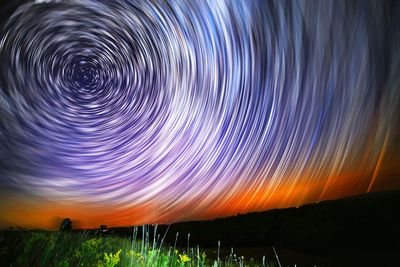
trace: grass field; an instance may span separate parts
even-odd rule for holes
[[[95,234],[91,232],[55,232],[33,231],[5,231],[0,233],[0,266],[55,266],[59,267],[82,266],[110,267],[117,266],[155,266],[171,267],[180,266],[264,266],[279,266],[273,262],[267,262],[265,257],[259,260],[249,259],[236,255],[232,249],[232,254],[222,259],[218,253],[216,258],[208,258],[205,252],[199,247],[189,247],[189,239],[187,248],[178,248],[174,245],[166,245],[161,234],[145,232],[139,239],[137,228],[135,228],[131,238],[125,238]]]

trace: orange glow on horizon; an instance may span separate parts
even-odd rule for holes
[[[81,203],[71,204],[65,204],[48,201],[33,201],[29,198],[10,196],[5,199],[12,205],[0,206],[4,215],[0,223],[1,227],[16,226],[30,229],[35,228],[54,230],[58,229],[60,221],[64,218],[71,218],[74,228],[86,229],[91,228],[98,228],[100,224],[105,224],[109,227],[127,226],[158,223],[165,224],[181,221],[210,219],[257,211],[261,211],[279,208],[297,207],[309,203],[366,193],[370,182],[365,173],[353,173],[334,177],[330,186],[326,191],[323,200],[319,198],[324,187],[323,183],[307,183],[305,179],[300,179],[288,194],[289,184],[282,183],[272,192],[267,188],[258,192],[242,190],[223,203],[217,203],[206,208],[204,213],[194,217],[186,216],[183,208],[176,207],[176,212],[168,218],[160,214],[154,214],[151,206],[134,207],[122,209],[115,205],[101,206],[95,205],[89,206]],[[378,175],[375,179],[382,179]],[[381,187],[380,191],[386,189]]]

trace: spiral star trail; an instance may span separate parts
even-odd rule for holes
[[[385,179],[385,173],[398,169],[398,154],[400,65],[398,7],[394,2],[354,1],[125,1],[60,0],[28,2],[19,5],[4,22],[0,38],[0,172],[2,225],[23,225],[48,227],[53,216],[77,218],[85,228],[103,223],[115,226],[209,218],[266,209],[300,205],[305,203],[377,190],[400,188],[399,179]]]

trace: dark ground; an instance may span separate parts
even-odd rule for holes
[[[400,191],[391,191],[387,192],[379,192],[336,200],[321,202],[317,204],[310,204],[297,208],[292,208],[253,213],[208,221],[201,221],[183,222],[170,225],[167,233],[168,225],[158,225],[157,229],[156,240],[160,241],[165,234],[164,245],[173,247],[178,232],[177,247],[184,249],[188,247],[187,237],[190,232],[190,238],[189,247],[195,249],[198,244],[201,251],[205,251],[208,258],[217,259],[218,241],[220,241],[220,259],[223,260],[231,254],[231,247],[237,256],[245,256],[246,260],[254,258],[256,262],[260,263],[264,255],[267,262],[276,261],[276,256],[272,249],[275,248],[282,266],[354,266],[400,266]],[[78,233],[85,231],[85,235],[132,237],[134,227],[109,228],[104,233],[97,230],[72,230]],[[12,231],[3,231],[1,235],[14,237],[14,239],[23,238],[27,233],[21,229]],[[149,236],[149,240],[153,241],[154,231],[154,226],[146,226]],[[137,238],[141,239],[143,227],[137,227]],[[5,249],[13,244],[6,243],[1,249]]]
[[[202,248],[207,248],[208,255],[216,254],[219,240],[221,244],[221,256],[229,255],[232,246],[235,254],[260,259],[264,255],[268,258],[275,257],[272,246],[276,249],[283,266],[297,263],[301,263],[305,266],[321,265],[328,266],[400,266],[400,191],[391,191],[372,193],[358,196],[306,205],[296,208],[292,208],[253,213],[208,221],[197,221],[177,223],[171,225],[166,236],[165,243],[173,246],[175,241],[176,233],[180,232],[177,245],[183,248],[187,246],[187,234],[190,233],[190,247],[198,245]],[[124,235],[128,236],[132,235],[132,228],[111,228],[108,234]],[[161,239],[167,228],[167,225],[159,225],[157,231]],[[141,235],[141,228],[139,228],[139,238]],[[150,234],[154,228],[150,226]]]

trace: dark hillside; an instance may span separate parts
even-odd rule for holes
[[[204,248],[216,248],[219,240],[222,248],[269,248],[273,246],[282,249],[345,261],[354,260],[354,264],[361,263],[357,260],[361,258],[369,263],[375,262],[379,265],[383,257],[391,262],[400,262],[400,257],[396,256],[400,250],[400,191],[391,191],[389,192],[380,192],[305,205],[300,207],[259,212],[207,221],[195,221],[172,224],[166,237],[166,242],[173,246],[175,239],[175,234],[179,231],[178,245],[184,248],[187,244],[187,234],[190,233],[190,246],[197,244]],[[131,229],[125,228],[111,229],[112,233],[125,235],[131,233]],[[164,225],[159,225],[157,232],[162,236],[168,227]],[[154,233],[151,226],[150,233]]]

